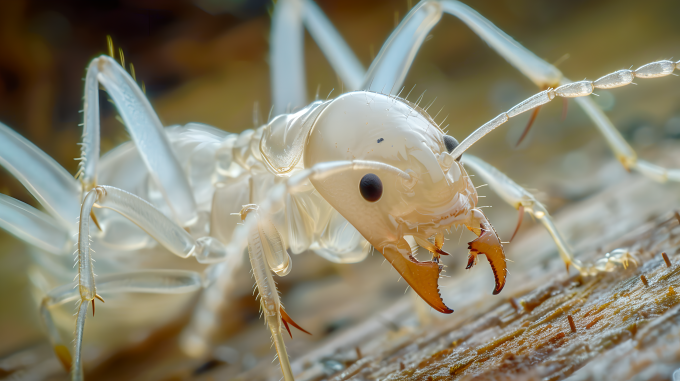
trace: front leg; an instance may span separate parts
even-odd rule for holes
[[[259,214],[257,205],[245,205],[241,212],[241,218],[249,224],[254,224],[256,228],[248,229],[248,252],[260,299],[261,309],[271,333],[278,356],[283,376],[285,381],[294,381],[294,378],[282,334],[284,325],[290,335],[289,323],[307,333],[294,322],[285,312],[279,298],[279,294],[270,271],[274,271],[281,276],[287,275],[290,270],[290,258],[275,227],[267,217]]]
[[[495,230],[483,214],[480,209],[473,209],[470,213],[470,220],[465,226],[479,237],[469,243],[469,254],[468,263],[466,269],[470,269],[476,263],[478,254],[484,254],[488,259],[494,274],[495,282],[495,287],[493,293],[495,295],[501,292],[505,284],[507,275],[507,268],[505,256],[502,245]]]

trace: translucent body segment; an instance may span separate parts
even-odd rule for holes
[[[206,264],[223,262],[229,253],[226,246],[218,239],[211,237],[201,237],[196,240],[195,246],[191,253],[194,257],[195,255],[197,262]],[[239,254],[238,252],[233,254]]]
[[[303,192],[296,194],[290,194],[286,197],[285,201],[286,227],[288,231],[287,242],[291,253],[296,254],[300,254],[309,248],[313,241],[315,221],[306,213],[304,208],[305,202],[310,200],[305,199]]]
[[[58,219],[62,225],[71,228],[77,220],[80,203],[80,184],[62,167],[54,160],[40,149],[4,124],[0,123],[0,164],[25,186],[28,190],[52,216]]]
[[[238,137],[238,134],[230,134],[222,143],[220,148],[216,151],[215,156],[217,163],[216,169],[220,175],[227,176],[231,173],[232,169],[233,155],[233,146]]]
[[[426,1],[417,4],[406,16],[383,45],[381,49],[369,68],[361,88],[365,90],[387,93],[398,93],[414,59],[423,42],[432,29],[439,21],[442,15],[442,6],[439,2]]]
[[[546,62],[524,47],[477,12],[468,6],[458,1],[449,1],[443,0],[441,4],[443,11],[457,17],[462,21],[505,59],[539,87],[552,86],[556,85],[562,77],[562,73],[552,65]]]
[[[258,229],[251,229],[248,233],[248,249],[254,278],[255,278],[264,314],[267,316],[277,315],[280,307],[280,302],[275,283],[271,275],[264,252],[264,245]],[[259,225],[257,213],[248,213],[245,221],[252,220],[250,224]]]
[[[613,73],[608,74],[600,78],[593,82],[595,88],[602,89],[608,89],[615,88],[627,85],[631,83],[635,77],[634,71],[630,70],[620,70]]]
[[[46,251],[57,255],[66,253],[70,245],[69,233],[67,229],[61,225],[52,217],[20,201],[0,193],[0,227],[26,242]]]
[[[241,132],[237,137],[233,144],[232,149],[232,156],[234,161],[243,168],[249,169],[252,163],[247,162],[247,160],[250,156],[250,144],[255,131],[251,129],[248,129]]]
[[[245,176],[226,183],[219,183],[215,185],[210,216],[210,236],[222,241],[223,242],[229,242],[233,232],[241,218],[231,213],[239,213],[243,205],[251,203],[250,196],[250,176]]]
[[[335,71],[344,83],[346,90],[356,90],[360,88],[365,73],[365,69],[349,47],[339,34],[330,21],[314,2],[310,0],[304,0],[303,20],[308,31],[324,54]]]
[[[635,77],[640,78],[654,78],[666,76],[672,74],[675,69],[675,63],[671,61],[667,60],[663,60],[650,63],[642,66],[634,71]]]
[[[354,226],[349,223],[343,216],[334,209],[332,209],[327,223],[319,240],[311,248],[314,252],[330,261],[337,263],[358,263],[365,259],[369,252],[370,245],[363,237]]]
[[[265,256],[269,265],[270,269],[280,276],[286,276],[291,270],[291,259],[284,245],[280,235],[273,223],[268,218],[260,217],[258,228]]]
[[[555,93],[552,89],[548,89],[537,94],[529,98],[515,106],[507,111],[507,116],[511,118],[549,102],[555,97]]]
[[[319,113],[324,109],[323,102],[317,101],[304,108],[296,113],[279,115],[267,124],[262,131],[262,137],[259,142],[258,150],[261,154],[267,167],[276,173],[281,174],[290,172],[297,164],[302,156],[302,154],[307,137]]]
[[[593,86],[593,82],[589,81],[580,81],[567,84],[560,86],[554,90],[556,96],[563,97],[577,97],[586,96],[592,93],[594,88]]]
[[[159,187],[163,196],[173,213],[174,218],[183,226],[191,225],[196,218],[196,204],[188,182],[175,155],[159,119],[148,100],[134,80],[113,58],[106,56],[101,56],[92,62],[88,70],[94,70],[98,72],[96,78],[104,86],[114,102],[151,176]],[[94,157],[100,153],[88,149],[95,146],[91,139],[97,138],[89,132],[95,127],[86,124],[84,128],[85,160],[85,170],[90,171],[87,161]],[[96,82],[86,83],[86,86],[96,87]],[[86,123],[92,119],[88,113],[85,118]],[[94,174],[83,173],[89,178],[94,178]],[[87,87],[84,94],[88,95],[91,91]]]
[[[270,37],[270,70],[271,76],[273,115],[283,114],[288,110],[306,105],[307,101],[305,71],[303,52],[304,44],[302,17],[303,2],[299,0],[282,0],[276,4],[272,15]]]

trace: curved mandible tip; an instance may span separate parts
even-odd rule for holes
[[[438,281],[440,273],[443,267],[436,262],[431,261],[425,262],[419,262],[410,255],[411,251],[410,247],[406,241],[402,238],[398,242],[396,246],[387,246],[382,251],[384,256],[392,265],[419,296],[433,308],[442,313],[449,314],[455,312],[444,304],[438,286]]]
[[[474,232],[479,237],[469,243],[470,257],[466,269],[470,268],[475,264],[477,254],[484,254],[488,260],[494,274],[495,284],[493,294],[495,295],[501,292],[506,282],[507,274],[507,266],[504,251],[498,235],[482,213],[478,209],[474,209],[476,216],[480,221],[479,227],[474,226],[472,227],[468,226],[468,229]]]

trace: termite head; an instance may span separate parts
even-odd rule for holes
[[[403,173],[375,168],[351,170],[320,180],[312,181],[319,193],[360,232],[375,248],[383,253],[418,293],[435,308],[443,312],[452,312],[441,301],[435,285],[442,267],[434,262],[417,262],[411,255],[411,249],[403,237],[410,235],[425,241],[443,233],[455,225],[465,224],[479,235],[484,230],[478,225],[479,219],[473,219],[473,211],[477,202],[476,190],[460,161],[449,155],[458,142],[444,133],[427,113],[416,105],[402,99],[372,92],[359,91],[345,94],[326,104],[313,123],[303,155],[304,166],[308,168],[318,163],[337,161],[360,160],[383,163],[399,169]],[[434,290],[424,291],[415,284],[423,277],[430,277],[428,287],[434,282]],[[415,274],[427,270],[427,274]]]
[[[424,110],[402,99],[382,94],[361,91],[344,94],[328,104],[318,116],[310,133],[303,157],[305,167],[324,162],[354,160],[363,160],[388,164],[408,174],[406,178],[389,171],[377,169],[366,169],[344,172],[314,184],[320,193],[377,248],[399,240],[405,235],[415,235],[427,239],[457,223],[475,207],[477,200],[476,191],[460,162],[449,153],[457,144],[455,139],[445,134]]]

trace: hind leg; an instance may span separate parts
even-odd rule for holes
[[[160,190],[172,213],[174,219],[183,227],[191,225],[196,219],[196,205],[189,183],[171,147],[160,120],[146,97],[133,78],[110,56],[101,56],[91,61],[86,73],[84,97],[84,122],[81,165],[79,176],[83,185],[83,194],[97,185],[97,171],[100,151],[99,90],[100,83],[104,87],[115,105],[151,176]]]

